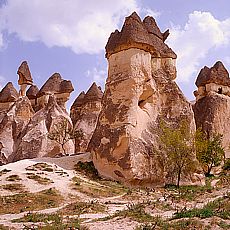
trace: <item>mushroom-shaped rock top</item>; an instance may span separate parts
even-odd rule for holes
[[[33,81],[29,68],[29,67],[26,61],[23,61],[19,67],[17,73],[19,76],[18,84],[21,85],[25,84],[30,85],[32,85]]]
[[[55,94],[70,93],[74,90],[72,85],[71,81],[67,80],[63,80],[60,74],[58,73],[54,73],[45,83],[38,92],[37,97],[39,97],[43,95],[50,94]]]
[[[176,59],[176,55],[171,48],[168,47],[164,42],[167,38],[169,34],[169,30],[167,30],[162,34],[160,30],[156,23],[155,18],[148,16],[142,21],[135,11],[130,16],[126,17],[124,24],[120,32],[117,30],[111,34],[108,40],[106,47],[106,57],[109,58],[111,54],[117,53],[123,50],[126,50],[130,48],[137,48],[151,53],[152,56],[159,57],[171,58]]]
[[[229,74],[227,70],[221,61],[217,61],[214,65],[214,66],[210,68],[206,66],[203,68],[201,70],[198,75],[197,79],[195,83],[197,87],[201,86],[205,86],[205,85],[210,83],[214,83],[219,85],[228,86],[230,87],[230,81]]]

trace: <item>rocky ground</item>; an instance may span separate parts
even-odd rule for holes
[[[148,189],[130,189],[118,183],[102,179],[97,176],[90,162],[90,154],[79,155],[59,158],[47,158],[23,160],[0,167],[0,229],[101,229],[105,230],[120,229],[148,229],[230,229],[230,177],[229,172],[220,173],[220,175],[207,180],[206,186],[184,186],[179,189],[172,186],[166,188]],[[81,163],[76,164],[80,160],[87,162]]]

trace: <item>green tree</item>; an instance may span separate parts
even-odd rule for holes
[[[199,128],[196,132],[195,139],[196,155],[198,160],[201,164],[203,168],[204,172],[206,176],[210,176],[211,171],[213,167],[219,166],[224,159],[225,158],[225,154],[224,149],[222,145],[223,135],[222,135],[218,133],[213,133],[209,136]]]
[[[186,174],[192,171],[193,171],[195,163],[194,150],[194,140],[193,136],[190,132],[190,129],[188,125],[185,121],[183,121],[178,128],[172,128],[166,127],[166,124],[164,123],[161,124],[162,133],[161,138],[161,142],[163,145],[164,152],[166,153],[166,157],[165,166],[167,171],[174,177],[176,177],[176,184],[178,188],[179,187],[182,173]]]
[[[63,154],[66,155],[65,145],[69,140],[73,139],[78,138],[78,139],[83,138],[84,135],[82,130],[74,130],[68,119],[64,118],[62,118],[59,123],[54,124],[53,128],[52,129],[48,134],[48,137],[49,139],[54,141],[61,145],[62,151],[63,149]]]

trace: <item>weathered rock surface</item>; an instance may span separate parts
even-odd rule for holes
[[[19,95],[17,91],[14,87],[12,83],[13,82],[8,82],[5,87],[1,90],[0,95],[0,121],[1,121],[6,112],[12,105],[18,99]]]
[[[103,94],[100,87],[97,86],[95,82],[92,85],[86,93],[82,92],[79,95],[76,99],[71,107],[71,110],[70,115],[74,125],[74,129],[77,130],[82,130],[84,135],[84,137],[82,141],[78,140],[75,140],[75,152],[82,152],[86,151],[89,142],[91,138],[96,127],[98,116],[100,112],[101,108],[101,102]]]
[[[0,142],[0,166],[1,166],[8,163],[7,159],[4,153],[2,153],[3,144]]]
[[[195,83],[197,87],[202,86],[204,86],[210,83],[214,83],[220,85],[226,86],[230,86],[230,81],[229,74],[227,70],[221,61],[217,61],[214,65],[214,66],[210,68],[206,66],[202,69],[201,70],[197,78],[196,83]]]
[[[47,156],[52,157],[58,155],[62,152],[60,145],[53,141],[49,139],[47,135],[53,128],[55,124],[59,122],[64,118],[68,120],[70,124],[72,124],[71,120],[69,116],[66,111],[61,108],[56,101],[55,96],[51,95],[46,106],[40,110],[32,117],[30,121],[27,125],[23,130],[18,138],[19,139],[19,143],[17,147],[12,154],[9,159],[11,162],[23,159],[39,157]],[[67,153],[74,153],[74,144],[72,140],[66,143],[65,148]]]
[[[2,145],[1,153],[5,156],[8,161],[8,159],[9,155],[13,152],[17,145],[18,145],[19,137],[20,136],[22,131],[27,124],[30,120],[34,113],[33,109],[28,98],[26,97],[21,97],[16,101],[6,113],[2,120],[0,124],[0,141]]]
[[[70,93],[74,90],[72,85],[71,81],[65,80],[64,81],[59,73],[54,73],[45,83],[41,88],[37,94],[37,102],[39,107],[41,108],[45,107],[48,102],[49,96],[50,95],[55,95],[56,100],[59,105],[63,108],[66,108],[65,104],[69,99]]]
[[[123,26],[120,33],[118,30],[111,34],[106,47],[106,57],[109,58],[109,56],[115,53],[132,48],[138,48],[145,51],[149,52],[155,56],[169,58],[176,58],[176,54],[164,43],[168,35],[168,29],[165,33],[161,33],[160,29],[157,26],[154,18],[148,16],[142,22],[139,16],[135,12],[128,17],[127,16]]]
[[[38,111],[39,107],[38,109],[37,100],[37,95],[39,91],[38,87],[35,85],[31,85],[28,90],[27,89],[26,95],[29,99],[31,103],[34,110],[34,111]]]
[[[29,67],[26,61],[23,61],[18,69],[17,73],[19,77],[18,83],[20,86],[20,90],[19,92],[20,96],[25,96],[26,90],[27,85],[31,85],[33,84],[33,80],[30,72]]]
[[[72,123],[70,118],[66,111],[65,103],[69,98],[70,94],[73,90],[72,83],[61,78],[60,74],[55,74],[50,77],[40,90],[36,85],[32,85],[33,81],[27,62],[25,60],[20,66],[17,72],[19,76],[20,93],[19,94],[10,81],[0,92],[0,164],[3,164],[26,158],[32,158],[40,156],[54,156],[61,153],[59,144],[47,139],[48,132],[53,129],[54,125],[62,118],[66,117],[72,127]],[[73,141],[69,141],[66,145],[66,149],[67,153],[74,153],[74,146]],[[26,91],[27,85],[31,85],[27,92]]]
[[[195,124],[191,105],[187,101],[174,81],[176,74],[175,61],[176,55],[164,42],[167,36],[168,32],[165,35],[161,33],[153,18],[148,17],[142,22],[135,12],[126,19],[121,32],[116,31],[112,33],[107,44],[106,49],[109,66],[109,71],[102,103],[102,108],[98,120],[97,126],[89,145],[88,150],[93,153],[93,161],[100,174],[105,177],[114,179],[131,185],[152,186],[163,185],[169,181],[170,176],[164,168],[163,160],[165,156],[163,152],[160,151],[162,155],[157,154],[155,150],[159,150],[160,121],[164,120],[170,127],[175,127],[182,121],[186,121],[189,125],[191,132],[195,131]],[[192,183],[189,178],[187,183]]]
[[[38,87],[35,85],[31,85],[28,90],[27,89],[26,96],[31,100],[38,98],[37,97],[37,95],[39,91]]]
[[[210,134],[214,132],[218,133],[223,134],[223,146],[225,149],[226,157],[230,159],[230,152],[229,148],[230,140],[230,99],[229,95],[230,90],[229,86],[230,80],[228,72],[224,66],[221,62],[217,62],[212,68],[204,67],[200,72],[197,79],[196,84],[198,87],[196,98],[196,102],[193,107],[195,118],[197,128],[202,128],[206,132]]]
[[[17,91],[14,87],[12,83],[13,82],[8,82],[5,87],[1,90],[0,95],[0,103],[3,103],[14,102],[18,99],[19,95]]]
[[[29,85],[33,83],[33,80],[30,72],[29,67],[26,61],[23,61],[19,67],[17,73],[19,76],[18,84],[20,85],[24,84],[28,84]]]

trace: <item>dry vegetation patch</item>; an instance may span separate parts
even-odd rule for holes
[[[12,172],[10,171],[12,170],[4,169],[0,171],[0,176],[1,176],[8,173],[8,172]]]
[[[6,180],[7,181],[19,181],[22,179],[17,175],[11,175],[7,177]]]
[[[31,171],[37,171],[37,170],[49,172],[53,172],[54,170],[52,166],[46,163],[40,162],[42,163],[37,163],[33,165],[27,167],[26,170]]]
[[[36,193],[24,193],[7,196],[1,196],[0,199],[0,214],[14,213],[18,213],[26,211],[39,210],[56,207],[60,205],[62,203],[63,199],[62,197],[56,189],[50,188],[51,189],[44,190],[40,192]]]
[[[97,201],[84,202],[82,201],[76,201],[66,206],[62,209],[59,212],[63,214],[64,215],[78,215],[78,216],[82,214],[89,213],[98,213],[105,212],[106,208],[106,206],[102,204],[101,204]]]
[[[23,185],[19,183],[11,183],[9,184],[5,184],[0,187],[2,189],[7,190],[13,192],[25,192],[25,188],[24,185]]]
[[[52,214],[31,213],[30,213],[28,213],[22,218],[18,219],[14,219],[13,222],[23,222],[25,227],[24,229],[34,229],[47,230],[51,230],[58,229],[56,230],[72,229],[87,230],[88,228],[84,226],[81,225],[79,219],[77,218],[66,218],[62,215],[56,213]]]
[[[28,179],[31,179],[39,183],[39,184],[46,185],[52,183],[53,181],[46,177],[42,177],[36,174],[32,173],[26,173]]]

